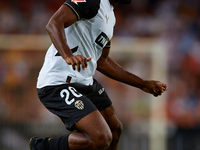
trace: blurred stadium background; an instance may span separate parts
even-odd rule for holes
[[[111,80],[97,72],[95,76],[102,84],[105,88],[110,96],[116,109],[118,115],[124,126],[124,131],[121,138],[119,146],[119,150],[200,150],[200,45],[200,0],[133,0],[132,4],[128,6],[122,5],[117,5],[115,9],[116,19],[117,19],[112,46],[111,56],[122,66],[131,72],[145,79],[153,79],[160,80],[168,84],[169,90],[162,97],[156,98],[137,89]],[[45,136],[59,136],[67,133],[64,126],[58,118],[47,111],[39,101],[36,92],[36,82],[38,73],[42,65],[45,53],[51,42],[45,30],[45,26],[52,14],[53,14],[65,0],[2,0],[0,3],[0,150],[28,150],[28,141],[30,137],[34,135]]]

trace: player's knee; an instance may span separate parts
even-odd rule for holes
[[[97,150],[106,150],[110,145],[112,141],[112,134],[113,133],[109,132],[104,133],[102,132],[98,134],[97,137],[98,137],[94,143],[94,149]]]
[[[119,120],[118,123],[116,123],[112,130],[113,140],[119,140],[120,136],[121,135],[123,130],[123,126],[121,122]]]

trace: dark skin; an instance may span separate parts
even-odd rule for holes
[[[80,132],[75,132],[71,133],[68,140],[69,144],[70,150],[99,150],[117,150],[117,147],[119,140],[120,135],[122,131],[122,126],[115,113],[113,106],[112,105],[101,112],[95,111],[91,113],[75,123],[75,128]],[[46,27],[53,44],[61,55],[68,65],[71,65],[74,70],[77,68],[78,72],[79,70],[87,68],[87,63],[93,58],[89,57],[87,58],[81,55],[73,55],[68,45],[67,44],[64,29],[71,25],[77,21],[77,17],[73,12],[68,6],[62,5],[58,11],[53,15]],[[109,53],[110,49],[103,49],[102,55],[97,63],[97,70],[103,74],[113,79],[121,82],[141,89],[142,90],[155,96],[159,96],[167,89],[167,85],[158,81],[152,81],[144,80],[137,76],[125,70],[109,57]],[[114,6],[117,2],[114,0],[110,0],[110,3]]]

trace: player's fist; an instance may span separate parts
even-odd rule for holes
[[[144,84],[142,88],[141,89],[146,92],[151,94],[157,97],[158,96],[163,94],[161,93],[163,93],[168,89],[167,85],[163,83],[158,81],[152,81],[154,80],[149,81],[147,80],[143,82],[145,83]]]
[[[77,67],[77,69],[80,73],[81,67],[82,65],[82,69],[85,70],[86,67],[87,69],[87,62],[91,60],[93,58],[89,57],[87,58],[82,55],[75,55],[70,57],[65,58],[65,60],[68,65],[72,65],[73,70],[76,70],[76,65]]]

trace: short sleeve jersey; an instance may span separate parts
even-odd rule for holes
[[[73,70],[71,65],[68,65],[65,61],[59,54],[53,44],[51,45],[46,54],[44,63],[42,68],[40,71],[37,83],[37,88],[41,88],[45,86],[52,85],[66,84],[67,79],[70,75],[71,83],[79,83],[87,85],[92,84],[93,79],[92,78],[94,74],[97,67],[97,62],[100,57],[102,53],[103,48],[110,46],[110,41],[113,35],[113,31],[115,23],[115,18],[113,10],[113,6],[110,4],[109,0],[68,0],[63,4],[67,7],[71,8],[71,9],[77,17],[77,21],[73,24],[65,29],[66,40],[69,47],[74,55],[82,55],[87,58],[88,57],[92,57],[92,60],[88,62],[88,66],[86,69],[79,72],[77,70]]]

